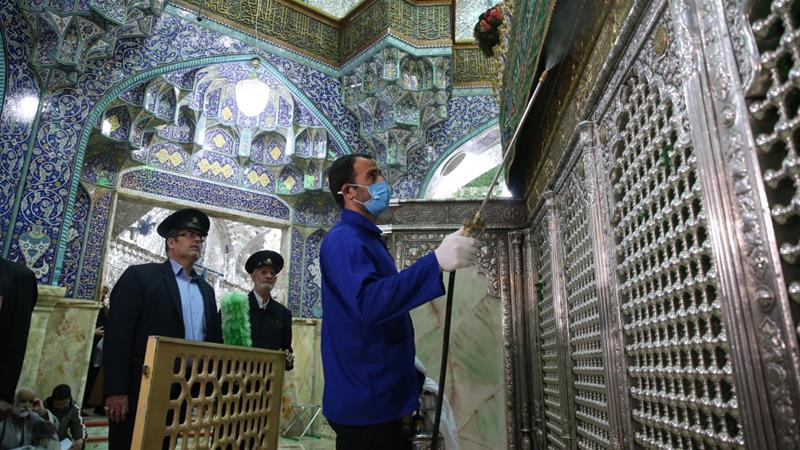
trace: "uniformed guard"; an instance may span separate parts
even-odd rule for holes
[[[251,333],[253,347],[275,350],[281,350],[286,352],[286,371],[292,370],[294,361],[292,346],[292,317],[290,311],[272,297],[271,292],[284,265],[284,261],[279,253],[269,250],[263,250],[250,255],[245,264],[245,269],[253,281],[253,288],[249,294]]]
[[[203,246],[210,227],[210,220],[205,213],[196,209],[184,209],[173,213],[162,221],[157,228],[158,234],[165,239],[166,260],[162,263],[152,263],[130,266],[117,281],[110,295],[110,307],[104,339],[104,394],[106,398],[106,410],[109,420],[109,449],[114,450],[130,450],[147,340],[152,335],[221,343],[222,337],[214,290],[193,268],[201,256]]]

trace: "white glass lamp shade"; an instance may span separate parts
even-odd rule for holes
[[[268,85],[256,78],[248,78],[240,81],[235,85],[235,94],[237,105],[240,111],[247,116],[251,117],[256,116],[263,112],[269,100],[270,89]]]

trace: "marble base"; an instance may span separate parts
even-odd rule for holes
[[[507,448],[505,404],[505,386],[503,352],[501,299],[487,295],[487,278],[472,269],[462,269],[457,272],[454,296],[448,364],[445,393],[451,405],[459,431],[460,450]],[[416,309],[411,313],[416,333],[417,355],[428,370],[428,377],[438,381],[440,368],[446,297],[441,297]],[[445,287],[449,274],[445,274]]]
[[[39,299],[32,318],[22,375],[18,386],[26,386],[34,388],[39,396],[43,399],[49,396],[56,385],[65,383],[71,387],[73,398],[80,403],[83,396],[87,373],[96,318],[101,304],[95,301],[64,299],[65,289],[51,286],[39,286]]]
[[[26,387],[36,389],[40,363],[45,343],[49,319],[53,311],[56,304],[63,299],[67,289],[42,285],[38,285],[38,297],[36,305],[32,314],[26,349],[22,371],[18,382],[17,387]]]
[[[320,348],[321,321],[317,319],[294,319],[293,324],[293,347],[295,359],[294,369],[285,375],[281,408],[281,430],[288,424],[292,417],[291,404],[321,405],[322,401],[323,378]],[[328,426],[324,417],[320,414],[308,432],[314,436],[335,437],[333,430]],[[307,422],[311,417],[311,413],[307,412],[304,418]]]

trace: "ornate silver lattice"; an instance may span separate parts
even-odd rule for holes
[[[564,439],[566,432],[563,428],[564,421],[561,402],[561,395],[562,383],[560,379],[560,362],[558,352],[558,337],[554,307],[551,253],[551,243],[548,236],[549,228],[545,219],[535,229],[532,240],[536,254],[536,267],[537,281],[535,285],[538,302],[539,328],[538,332],[540,337],[541,349],[543,391],[546,437],[549,448],[567,449],[567,444]]]
[[[619,291],[628,359],[633,418],[637,425],[634,437],[637,444],[651,448],[726,448],[744,446],[738,415],[725,329],[721,317],[714,264],[692,146],[690,140],[677,138],[682,121],[670,98],[643,76],[632,73],[625,82],[618,97],[615,137],[608,147],[613,153],[614,168],[611,175],[615,211],[613,217]]]
[[[784,273],[792,303],[792,312],[796,331],[800,336],[800,150],[800,117],[798,111],[800,100],[800,47],[797,38],[800,28],[798,17],[800,1],[783,1],[760,2],[751,13],[752,27],[760,55],[761,77],[765,84],[749,105],[752,124],[769,202]]]
[[[559,196],[560,212],[562,216],[563,228],[560,233],[563,239],[564,253],[564,270],[568,309],[570,347],[573,364],[575,399],[575,417],[578,448],[586,449],[611,448],[608,414],[607,390],[603,358],[603,346],[598,301],[596,290],[589,212],[582,178],[572,174]]]

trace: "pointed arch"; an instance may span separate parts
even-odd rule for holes
[[[59,241],[54,264],[54,273],[59,274],[63,265],[64,257],[69,230],[73,217],[78,188],[90,135],[104,111],[120,94],[133,86],[157,76],[173,71],[193,68],[221,63],[250,61],[255,58],[259,59],[261,65],[274,77],[290,90],[295,97],[310,111],[317,117],[345,155],[353,152],[339,131],[309,98],[297,86],[275,67],[254,53],[244,53],[236,55],[225,55],[201,58],[174,63],[140,72],[121,81],[111,88],[96,103],[87,117],[81,133],[74,165],[76,172],[71,181],[64,219],[59,235]]]

